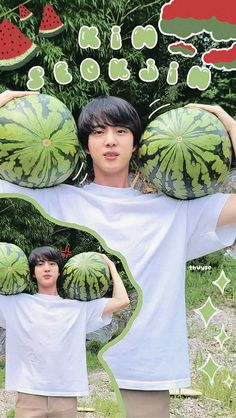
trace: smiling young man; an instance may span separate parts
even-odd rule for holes
[[[103,298],[88,302],[81,302],[76,300],[64,299],[58,295],[58,284],[62,271],[62,261],[60,255],[52,247],[40,247],[33,250],[29,257],[29,265],[32,279],[37,283],[37,293],[33,295],[24,293],[11,296],[0,296],[0,326],[6,329],[6,389],[17,391],[17,397],[15,411],[15,418],[77,418],[77,396],[84,396],[88,394],[88,381],[86,365],[86,333],[94,331],[108,324],[111,320],[112,312],[118,311],[128,305],[129,301],[128,296],[114,263],[107,256],[102,255],[108,265],[113,283],[113,293],[111,298]]]
[[[83,109],[79,118],[79,137],[93,165],[94,182],[80,188],[67,185],[61,185],[45,190],[34,190],[20,187],[4,182],[0,182],[0,192],[31,196],[36,201],[51,215],[63,221],[76,223],[94,229],[106,241],[107,245],[125,256],[132,274],[143,293],[142,306],[138,315],[125,337],[107,350],[104,356],[120,387],[125,404],[127,417],[147,417],[164,418],[169,417],[169,389],[176,389],[190,385],[185,306],[185,262],[233,244],[236,234],[236,195],[217,194],[190,201],[181,201],[159,194],[143,194],[129,186],[128,176],[130,159],[138,143],[141,132],[140,121],[136,111],[129,103],[119,98],[110,96],[94,99]],[[236,123],[224,110],[217,106],[205,106],[205,109],[214,113],[221,119],[230,135],[236,153]],[[11,92],[0,98],[3,103],[21,93]]]

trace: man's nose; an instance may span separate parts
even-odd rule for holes
[[[118,144],[117,143],[117,141],[116,136],[112,129],[110,128],[108,129],[107,130],[105,140],[105,144],[110,146]]]
[[[46,261],[44,264],[44,270],[46,271],[50,270],[50,264]]]

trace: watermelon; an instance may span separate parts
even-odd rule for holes
[[[0,242],[0,294],[5,295],[11,295],[20,293],[24,291],[27,287],[30,281],[30,275],[28,261],[26,256],[22,250],[17,246],[13,244],[2,242]]]
[[[64,30],[65,29],[64,25],[57,14],[52,6],[49,3],[45,5],[43,12],[43,17],[40,23],[39,31],[39,35],[42,37],[52,37],[58,34]]]
[[[27,8],[23,5],[21,4],[19,4],[19,9],[20,21],[24,21],[29,19],[32,15],[32,12]]]
[[[62,286],[64,295],[66,298],[75,299],[83,301],[89,301],[103,297],[109,288],[110,277],[109,268],[106,262],[101,255],[95,252],[84,252],[71,257],[64,267],[63,272],[63,282]]]
[[[12,23],[7,19],[5,18],[0,25],[0,70],[4,71],[16,69],[24,65],[32,59],[36,54],[39,50],[39,48]]]
[[[141,139],[139,153],[141,167],[144,173],[157,189],[172,197],[180,199],[192,199],[216,192],[223,183],[228,173],[231,164],[232,152],[230,139],[223,125],[217,117],[211,113],[200,109],[186,108],[179,108],[167,112],[159,116],[148,125]]]
[[[47,95],[37,95],[27,96],[13,100],[0,109],[0,177],[5,180],[25,187],[36,188],[49,187],[60,183],[67,179],[73,171],[78,161],[80,150],[82,155],[83,151],[78,141],[76,125],[73,116],[65,105],[60,101],[54,97]]]

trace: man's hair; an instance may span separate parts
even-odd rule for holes
[[[131,104],[125,100],[114,96],[101,96],[89,102],[82,110],[78,120],[78,132],[80,140],[84,149],[88,149],[88,140],[89,134],[93,132],[94,128],[98,127],[115,126],[119,126],[127,128],[133,133],[134,145],[138,145],[141,134],[141,124],[139,116],[137,112]]]
[[[59,268],[59,273],[61,278],[63,266],[63,261],[61,255],[54,248],[47,246],[41,246],[43,247],[38,247],[32,250],[30,254],[28,259],[31,277],[34,278],[35,271],[35,267],[39,261],[52,261],[56,262]]]

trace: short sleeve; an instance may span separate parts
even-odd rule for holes
[[[218,219],[223,208],[230,195],[230,194],[217,193],[216,194],[193,200],[188,201],[187,239],[186,256],[187,261],[197,258],[231,245],[233,244],[236,238],[236,224],[227,225],[221,227],[217,227]]]
[[[6,324],[7,306],[7,300],[9,300],[9,297],[7,296],[0,295],[0,327],[2,328],[6,328]]]
[[[103,311],[107,302],[108,302],[108,298],[100,298],[102,299],[97,299],[93,301],[87,302],[86,303],[86,309],[87,307],[86,316],[87,320],[86,321],[86,333],[89,333],[95,331],[100,328],[101,328],[110,323],[112,319],[112,315],[103,315]]]

